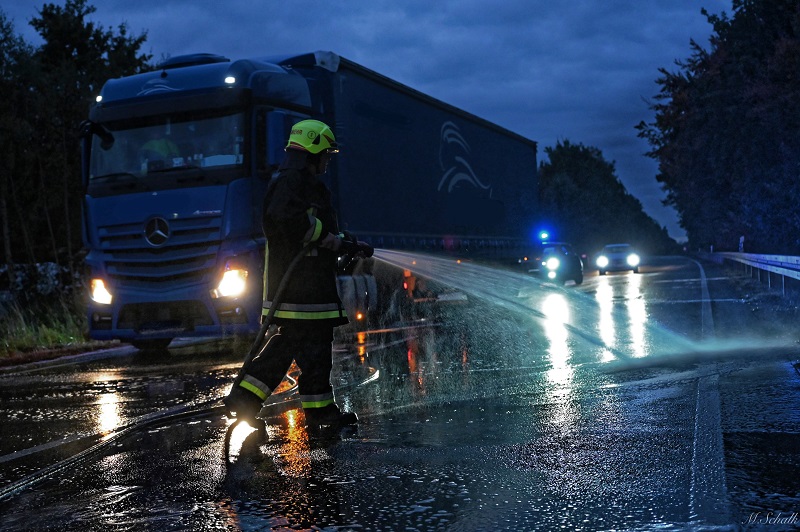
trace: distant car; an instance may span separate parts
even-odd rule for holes
[[[580,255],[576,252],[570,244],[563,242],[546,242],[542,244],[541,255],[538,259],[540,265],[539,269],[539,273],[548,279],[563,283],[569,280],[573,280],[579,286],[583,281],[583,262]]]
[[[641,259],[630,244],[621,243],[619,244],[609,244],[605,246],[597,258],[596,263],[600,275],[604,275],[610,271],[624,271],[631,270],[635,273],[639,273],[639,267]]]

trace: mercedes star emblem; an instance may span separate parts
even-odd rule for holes
[[[148,243],[155,247],[161,246],[166,242],[169,237],[170,233],[168,222],[163,218],[159,217],[155,217],[146,222],[144,229],[144,236]]]

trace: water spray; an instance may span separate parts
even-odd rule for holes
[[[555,318],[541,309],[546,297],[554,293],[563,294],[573,310],[562,326],[575,336],[610,353],[623,366],[651,363],[655,360],[673,360],[677,357],[684,358],[712,357],[721,350],[739,354],[747,349],[786,349],[787,344],[778,340],[770,342],[761,339],[749,341],[740,339],[728,341],[716,339],[712,342],[697,342],[668,329],[649,318],[641,326],[643,351],[639,353],[625,352],[590,330],[598,328],[598,320],[594,319],[601,311],[597,300],[579,291],[562,289],[526,274],[448,257],[381,249],[376,249],[374,255],[376,259],[395,267],[414,271],[417,275],[453,288],[485,301],[530,316],[544,325],[552,322]],[[620,308],[613,308],[609,311],[623,322],[630,317]]]

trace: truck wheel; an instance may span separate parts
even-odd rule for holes
[[[165,339],[133,340],[130,342],[132,346],[142,351],[158,351],[166,349],[172,340],[170,337]]]
[[[581,285],[583,281],[583,276],[584,275],[580,274],[574,279],[576,285]]]
[[[599,270],[599,275],[606,275],[606,271],[603,270]]]

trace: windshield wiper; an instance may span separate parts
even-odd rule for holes
[[[162,173],[168,173],[178,171],[192,171],[201,169],[199,166],[193,164],[189,165],[185,164],[183,165],[167,167],[152,168],[148,169],[147,174]]]
[[[133,189],[143,188],[149,190],[149,187],[143,182],[139,176],[129,172],[117,172],[95,177],[91,179],[90,186],[109,186],[110,190]]]
[[[128,181],[132,179],[137,181],[138,177],[134,174],[129,172],[119,172],[115,173],[111,173],[96,177],[92,178],[91,182],[106,182],[111,183],[119,181]]]

